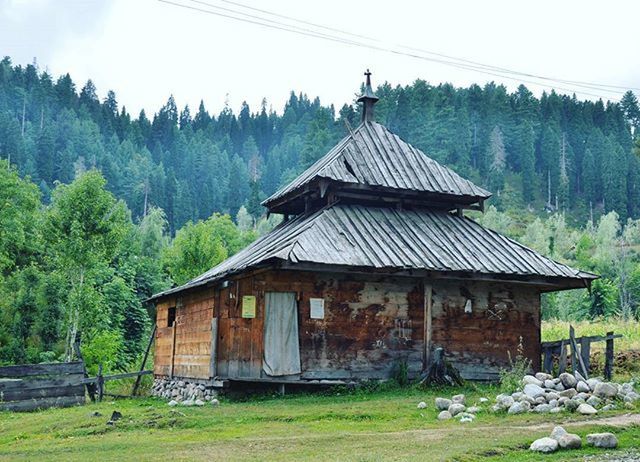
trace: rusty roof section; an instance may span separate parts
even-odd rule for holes
[[[390,190],[430,193],[468,204],[484,200],[490,197],[490,193],[430,158],[421,151],[407,143],[379,123],[364,121],[328,153],[305,171],[296,179],[264,201],[263,205],[271,209],[290,198],[302,193],[316,180],[325,179],[345,184],[363,185]]]
[[[598,276],[576,270],[548,258],[496,232],[483,227],[471,219],[440,210],[423,209],[407,210],[359,205],[335,204],[309,214],[303,215],[282,224],[271,232],[217,266],[182,286],[154,296],[155,298],[206,284],[236,273],[274,261],[287,262],[293,264],[305,263],[368,268],[393,272],[405,270],[422,270],[493,275],[506,279],[517,280],[521,277],[534,276],[574,282],[566,287],[578,287],[580,282],[587,283]]]

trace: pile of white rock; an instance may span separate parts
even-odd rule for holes
[[[151,391],[152,396],[155,396],[170,400],[170,405],[175,402],[173,405],[181,404],[186,406],[193,405],[203,405],[207,402],[217,402],[218,391],[202,383],[192,382],[182,380],[160,379],[155,379]]]
[[[502,394],[498,395],[492,408],[494,412],[505,411],[509,414],[519,414],[528,412],[547,413],[556,413],[564,411],[575,412],[585,415],[592,415],[597,414],[599,410],[604,411],[616,409],[619,403],[633,409],[636,401],[640,400],[640,395],[635,391],[633,382],[620,384],[612,382],[606,382],[598,378],[585,379],[577,371],[573,374],[563,373],[555,378],[549,374],[539,372],[534,375],[526,375],[522,380],[522,390],[509,394]]]
[[[453,395],[451,399],[439,397],[435,399],[435,408],[440,411],[437,417],[440,420],[446,420],[456,418],[462,423],[471,422],[476,419],[476,414],[483,409],[478,405],[466,407],[466,398],[464,394]],[[426,402],[421,402],[417,405],[419,409],[423,409],[427,407]],[[486,398],[480,398],[480,403],[484,403],[489,400]]]
[[[576,434],[568,433],[562,426],[556,426],[551,433],[549,437],[545,437],[535,440],[530,446],[530,450],[535,452],[548,453],[554,452],[560,449],[579,449],[582,445],[582,440],[580,436]],[[587,444],[599,448],[605,448],[609,449],[616,448],[618,444],[616,436],[611,433],[594,433],[586,435]]]

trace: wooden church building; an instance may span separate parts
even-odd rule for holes
[[[546,257],[465,217],[463,210],[481,210],[490,193],[444,167],[373,120],[376,98],[367,72],[361,124],[296,179],[263,202],[270,213],[283,214],[285,219],[277,228],[222,263],[184,285],[153,296],[157,311],[155,378],[177,378],[214,384],[237,382],[313,383],[338,380],[387,379],[400,362],[407,365],[410,378],[425,370],[435,347],[443,347],[449,360],[466,379],[495,379],[522,342],[524,353],[539,371],[540,357],[540,293],[586,287],[597,276],[576,270]]]

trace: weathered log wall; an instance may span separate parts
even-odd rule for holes
[[[0,411],[6,410],[17,411],[29,411],[37,409],[45,409],[51,407],[65,407],[85,403],[84,368],[83,362],[78,362],[43,364],[30,364],[0,367]]]
[[[509,354],[515,360],[521,339],[524,356],[532,360],[535,370],[540,370],[540,298],[538,290],[534,287],[521,284],[507,284],[503,283],[442,281],[433,284],[432,303],[432,320],[433,328],[432,345],[444,347],[448,358],[461,373],[464,378],[495,379],[500,368],[508,365]],[[466,300],[471,300],[471,313],[465,313]]]
[[[210,289],[205,289],[200,291],[187,294],[182,297],[174,297],[164,300],[157,305],[157,328],[154,371],[155,375],[208,379],[210,375],[211,341],[211,321],[213,316],[214,298],[214,292]],[[170,327],[168,316],[169,310],[175,306],[175,322]]]
[[[176,312],[175,351],[173,358],[173,377],[208,378],[214,369],[210,364],[212,316],[217,316],[218,334],[215,371],[217,377],[262,378],[264,296],[267,291],[296,292],[299,306],[299,337],[303,379],[342,379],[387,378],[401,361],[407,361],[410,376],[414,376],[422,370],[425,332],[425,284],[419,278],[394,278],[375,275],[365,276],[340,273],[324,273],[265,270],[245,274],[233,279],[227,287],[214,291],[208,288],[184,297]],[[539,365],[539,292],[535,287],[517,284],[439,280],[426,281],[427,290],[432,290],[432,311],[431,338],[433,346],[443,346],[449,358],[465,377],[482,379],[495,378],[498,370],[508,364],[507,350],[515,357],[521,336],[525,355]],[[167,326],[167,309],[179,302],[176,298],[158,303],[158,326],[155,373],[160,376],[171,376],[174,328]],[[256,296],[256,318],[242,318],[242,298],[246,295]],[[310,319],[310,298],[325,299],[325,319]],[[472,313],[464,313],[466,301],[471,299]]]

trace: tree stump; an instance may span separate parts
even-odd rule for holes
[[[427,372],[423,376],[420,383],[423,385],[447,385],[451,386],[456,385],[463,385],[464,382],[459,373],[450,363],[445,360],[444,348],[436,348],[433,353],[432,360]]]

